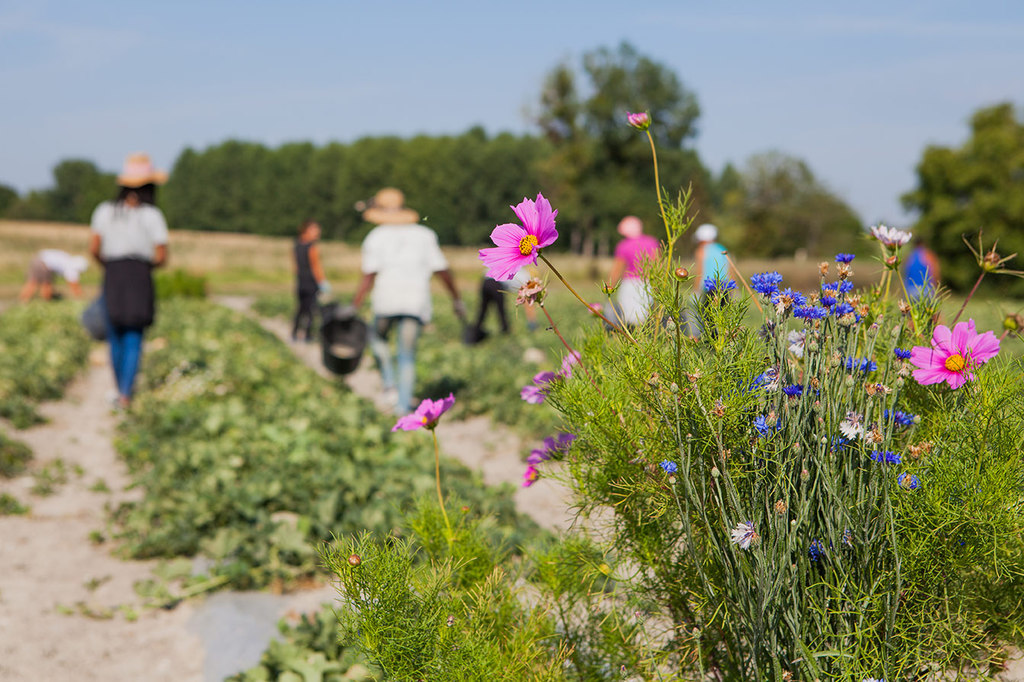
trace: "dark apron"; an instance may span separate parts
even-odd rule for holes
[[[106,262],[103,286],[103,295],[110,322],[116,327],[145,328],[153,323],[155,311],[155,297],[151,263],[140,259],[127,258]]]

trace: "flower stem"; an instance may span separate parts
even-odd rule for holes
[[[547,265],[556,276],[577,299],[585,306],[593,312],[614,330],[624,334],[635,343],[637,343],[625,328],[611,321],[601,313],[593,310],[588,303],[584,300],[546,257],[542,254],[538,253],[539,258]]]
[[[763,314],[764,310],[755,293],[751,288],[745,278],[740,272],[738,268],[727,252],[724,252],[723,254],[739,280],[744,286],[757,307],[759,312]]]
[[[671,267],[674,241],[669,229],[664,209],[661,193],[657,155],[653,137],[648,128],[645,132],[649,141],[652,153],[655,185],[659,208],[662,220],[665,227],[668,245],[668,261]]]
[[[968,303],[976,292],[981,282],[985,275],[985,270],[982,270],[977,280],[968,295],[965,299],[952,323],[954,326],[960,318]]]
[[[439,455],[439,446],[435,429],[430,429],[433,439],[435,459],[435,473],[436,489],[441,512],[446,526],[446,538],[450,549],[453,542],[453,532],[447,515],[440,482]]]

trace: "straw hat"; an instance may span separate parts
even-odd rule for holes
[[[125,160],[122,172],[117,177],[117,182],[120,187],[137,188],[149,184],[164,184],[168,178],[168,174],[163,171],[156,170],[148,154],[142,153],[135,153],[128,156]]]
[[[379,224],[399,224],[416,223],[419,219],[419,213],[404,206],[404,194],[396,188],[383,188],[377,192],[371,201],[369,207],[364,211],[363,216],[366,221]]]

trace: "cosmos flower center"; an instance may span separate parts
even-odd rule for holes
[[[945,361],[944,365],[946,369],[952,372],[959,372],[963,370],[966,365],[965,358],[959,354],[950,355]]]
[[[527,234],[519,241],[519,252],[524,256],[532,254],[538,243],[537,237],[531,234]]]

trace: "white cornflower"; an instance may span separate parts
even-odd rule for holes
[[[755,545],[759,542],[760,538],[754,527],[752,521],[739,522],[736,527],[731,531],[731,541],[739,545],[741,549],[745,550],[749,549],[751,545]]]
[[[889,227],[883,224],[879,224],[870,228],[871,235],[887,247],[900,247],[910,241],[912,233]]]
[[[795,331],[797,330],[793,330],[788,333],[787,338],[789,344],[788,349],[796,358],[802,358],[804,352],[805,330]]]
[[[862,423],[863,416],[855,412],[849,412],[846,419],[840,424],[839,428],[844,437],[850,440],[854,440],[861,436],[864,432],[864,427]]]

